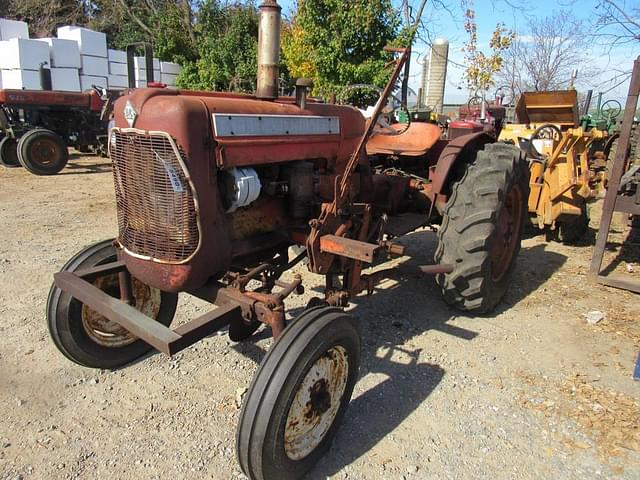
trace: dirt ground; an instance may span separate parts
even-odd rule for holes
[[[349,411],[330,452],[310,475],[311,479],[580,479],[615,478],[640,479],[640,383],[632,379],[633,366],[640,349],[640,296],[590,283],[586,277],[595,233],[591,230],[583,245],[569,246],[546,242],[543,234],[525,239],[511,287],[497,312],[485,318],[467,317],[445,306],[431,277],[387,280],[372,297],[356,297],[352,311],[361,325],[363,338],[362,370]],[[114,236],[116,229],[112,179],[107,159],[77,157],[59,176],[38,178],[21,169],[0,169],[0,398],[0,479],[106,478],[111,479],[220,479],[243,478],[235,459],[235,430],[242,396],[271,341],[263,330],[250,341],[236,345],[224,334],[212,336],[170,359],[157,352],[119,371],[95,371],[72,364],[56,350],[47,333],[44,310],[52,275],[75,253],[88,244]],[[426,230],[414,232],[403,240],[411,257],[397,262],[430,263],[435,246],[434,234]],[[319,288],[321,278],[305,273],[306,294],[288,303],[294,315]],[[181,297],[176,323],[185,321],[207,308],[203,302]],[[640,279],[638,249],[628,250],[616,269]],[[618,222],[608,258],[615,256],[624,231]],[[606,315],[597,325],[587,324],[584,314],[595,309]]]

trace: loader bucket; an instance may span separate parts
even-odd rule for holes
[[[566,128],[577,127],[579,119],[578,116],[577,93],[575,90],[566,90],[562,91],[523,92],[516,108],[516,113],[519,123],[526,124],[535,124],[552,123]]]

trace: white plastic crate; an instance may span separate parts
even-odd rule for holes
[[[93,85],[99,86],[107,89],[108,85],[107,77],[97,76],[84,75],[80,75],[80,86],[82,91],[91,90]]]
[[[182,67],[178,64],[171,62],[166,62],[162,61],[161,63],[160,61],[160,69],[163,74],[165,73],[168,74],[176,75],[180,73],[182,69]]]
[[[11,70],[3,70],[1,71],[2,83],[2,88],[9,89],[41,90],[40,76],[38,71],[28,70],[21,70],[17,69]]]
[[[134,76],[136,80],[147,80],[147,74],[145,69],[135,69],[134,72]],[[158,70],[154,70],[154,81],[160,81],[161,76],[161,72]]]
[[[81,58],[78,43],[73,40],[50,38],[42,38],[37,41],[46,42],[49,46],[49,50],[51,62],[51,67],[62,68],[74,68],[79,69],[81,66]]]
[[[109,73],[108,61],[107,58],[102,57],[98,57],[86,55],[81,55],[82,75],[96,76],[107,77]]]
[[[118,50],[108,49],[108,58],[110,62],[121,63],[126,64],[127,60],[126,52]]]
[[[119,63],[109,62],[109,74],[112,75],[126,76],[128,75],[127,70],[127,65],[125,64]]]
[[[110,89],[123,89],[128,88],[128,77],[120,75],[112,75],[110,74],[108,78],[109,86]]]
[[[14,38],[2,43],[2,53],[0,56],[0,69],[39,70],[41,64],[45,63],[48,68],[50,66],[49,47],[46,43],[37,40],[18,38]]]
[[[8,40],[14,38],[22,38],[27,39],[29,38],[28,25],[26,22],[1,18],[0,21],[0,40]]]
[[[170,86],[175,86],[176,84],[177,75],[164,73],[161,73],[161,82],[166,84]]]
[[[106,35],[103,33],[80,27],[74,26],[64,26],[57,29],[57,37],[63,39],[75,40],[78,43],[81,54],[107,58],[107,46]]]
[[[52,89],[58,91],[63,91],[80,92],[80,82],[78,70],[75,68],[51,68]]]
[[[142,69],[142,70],[146,69],[146,66],[145,57],[134,57],[134,67],[137,69]],[[155,58],[152,59],[153,63],[153,69],[156,70],[160,71],[161,68],[159,59]]]

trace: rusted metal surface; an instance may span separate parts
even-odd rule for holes
[[[380,249],[380,245],[370,244],[362,241],[341,237],[334,235],[324,235],[320,240],[320,248],[322,252],[366,262],[373,263],[375,252]]]
[[[491,264],[492,277],[495,282],[499,282],[508,272],[512,262],[513,255],[520,241],[520,236],[524,214],[525,199],[519,185],[516,184],[510,189],[506,198],[504,204],[497,214],[496,230],[489,253]]]
[[[0,103],[7,107],[36,106],[57,106],[85,108],[90,109],[92,93],[82,93],[50,91],[0,89]]]
[[[275,0],[263,0],[259,7],[260,15],[258,41],[258,66],[256,96],[262,99],[274,99],[278,97],[279,83],[280,30],[281,22],[281,8]]]
[[[306,374],[296,391],[287,415],[284,433],[284,446],[286,454],[293,461],[304,459],[317,447],[324,438],[332,425],[337,415],[346,386],[349,373],[349,364],[347,350],[339,344],[332,347],[317,358]]]
[[[620,201],[621,195],[619,191],[620,182],[624,173],[634,120],[635,111],[638,105],[638,99],[640,95],[640,56],[634,62],[633,70],[624,112],[624,116],[616,153],[608,182],[607,192],[604,201],[602,215],[591,262],[589,274],[595,281],[615,287],[629,290],[640,293],[640,282],[601,275],[601,270],[603,258],[614,212],[619,211],[631,214],[628,210],[636,211],[637,205],[635,201],[624,200]]]
[[[169,355],[171,354],[170,344],[182,338],[168,328],[152,319],[132,306],[126,304],[104,292],[99,288],[87,282],[70,272],[59,272],[54,275],[55,284],[62,290],[71,295],[100,315],[123,327],[132,334],[148,343],[157,349]]]
[[[366,145],[366,151],[368,155],[382,154],[412,156],[418,156],[425,155],[440,138],[442,135],[442,129],[437,125],[419,122],[414,122],[409,125],[407,130],[401,134],[387,134],[383,132],[377,134],[373,134],[369,139]],[[405,128],[404,124],[394,124],[389,128],[397,130]]]
[[[480,149],[484,144],[492,141],[491,137],[484,132],[478,132],[461,136],[456,138],[447,144],[439,157],[434,171],[429,178],[432,182],[431,193],[434,197],[435,202],[435,196],[444,194],[449,177],[453,167],[465,150],[471,147]]]

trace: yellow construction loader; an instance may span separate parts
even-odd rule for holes
[[[586,202],[596,199],[603,191],[606,174],[606,157],[603,150],[609,132],[595,128],[586,130],[578,126],[579,122],[576,90],[567,91],[527,92],[522,94],[516,108],[516,115],[519,123],[504,125],[498,140],[517,145],[526,153],[530,172],[530,191],[528,207],[533,224],[547,231],[549,238],[569,243],[577,241],[587,230],[589,220]]]

